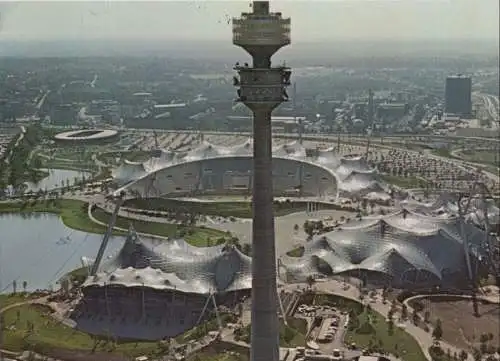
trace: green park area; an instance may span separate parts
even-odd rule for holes
[[[30,350],[49,356],[55,357],[70,353],[81,353],[82,351],[98,353],[111,352],[131,357],[143,355],[157,356],[165,352],[159,342],[119,342],[109,337],[97,338],[75,330],[62,324],[50,316],[51,310],[45,306],[39,305],[27,305],[11,308],[3,313],[5,329],[3,331],[3,348],[15,352]]]
[[[18,352],[26,350],[31,350],[49,357],[69,357],[77,354],[90,360],[115,360],[110,355],[130,357],[136,357],[144,355],[154,359],[163,355],[167,352],[169,347],[168,342],[156,341],[118,340],[110,336],[103,336],[97,337],[78,331],[63,324],[51,316],[52,311],[49,307],[37,304],[25,304],[6,310],[2,315],[4,321],[3,342],[3,348],[13,352]],[[215,344],[191,356],[187,360],[196,361],[247,361],[249,355],[245,352],[224,352],[228,346]],[[181,344],[198,339],[218,329],[216,321],[212,319],[177,337],[176,341]],[[3,296],[3,301],[9,301],[9,305],[27,300],[26,296],[17,295],[11,296]],[[222,323],[234,322],[234,316],[221,315]]]
[[[427,183],[423,180],[416,177],[411,177],[397,176],[384,174],[380,174],[381,179],[386,182],[386,183],[395,185],[399,187],[407,189],[418,188],[424,188],[426,184]]]
[[[228,352],[222,353],[209,353],[206,351],[204,351],[203,354],[196,354],[189,357],[186,361],[247,361],[250,359],[247,355],[236,353]]]
[[[59,215],[62,221],[67,227],[78,230],[90,233],[96,233],[101,234],[105,232],[106,228],[90,220],[87,214],[88,204],[82,201],[66,199],[37,199],[32,200],[14,202],[0,202],[0,213],[16,213],[20,214],[41,213],[51,213]]]
[[[34,294],[30,293],[18,292],[19,293],[5,294],[1,294],[0,297],[0,309],[2,309],[9,306],[14,304],[26,302],[35,297]]]
[[[39,167],[46,169],[58,169],[79,171],[96,172],[98,171],[98,167],[96,165],[93,161],[75,160],[67,160],[51,158],[44,157],[43,155],[38,154],[35,159],[39,162]]]
[[[82,201],[66,199],[46,199],[44,200],[33,200],[14,202],[0,202],[0,213],[19,213],[23,214],[38,213],[51,213],[59,215],[62,221],[67,227],[85,232],[102,234],[106,231],[106,227],[92,221],[88,216],[88,203]],[[216,244],[223,238],[228,238],[228,234],[221,231],[203,227],[187,226],[177,224],[150,222],[145,221],[128,219],[123,217],[117,217],[116,227],[127,229],[132,225],[137,232],[167,237],[184,237],[187,241],[193,245],[203,247]],[[106,223],[108,222],[110,215],[102,210],[96,209],[92,214],[99,221]],[[126,232],[114,230],[113,234],[118,235],[122,235]]]
[[[280,331],[279,329],[280,346],[289,348],[300,347],[305,347],[306,339],[305,339],[307,331],[307,323],[305,319],[302,319],[290,317],[291,318],[287,318],[287,322],[286,326],[281,319],[280,321]],[[251,325],[249,325],[239,330],[235,330],[235,340],[244,342],[250,344],[251,340]]]
[[[42,165],[35,158],[31,156],[33,150],[43,137],[43,133],[40,127],[36,126],[27,126],[24,133],[20,133],[11,140],[7,146],[7,148],[0,159],[0,189],[4,189],[7,184],[11,184],[17,186],[27,182],[37,182],[47,176],[48,173],[39,169]]]
[[[305,250],[306,249],[302,246],[295,248],[287,252],[286,255],[292,257],[302,257],[304,254]]]
[[[252,206],[250,201],[229,202],[225,201],[203,202],[196,202],[177,199],[155,198],[150,198],[146,199],[132,199],[125,201],[124,206],[149,211],[178,213],[181,212],[211,216],[246,218],[252,218]],[[274,210],[274,215],[278,217],[297,212],[305,211],[307,207],[307,202],[283,201],[275,201],[273,206]],[[352,211],[352,209],[346,207],[342,208],[336,204],[320,204],[320,209],[328,209],[348,211]]]
[[[417,342],[410,334],[387,321],[384,316],[375,311],[368,306],[365,306],[358,302],[341,296],[333,295],[318,294],[305,296],[304,303],[320,305],[329,305],[341,310],[349,312],[350,319],[347,331],[344,339],[347,344],[356,343],[357,347],[374,352],[384,353],[383,352],[392,354],[405,361],[425,361],[426,358],[422,350]]]
[[[201,247],[212,246],[216,244],[222,238],[228,238],[228,233],[221,231],[204,227],[199,227],[169,223],[151,222],[133,219],[133,220],[119,216],[118,215],[115,226],[120,228],[127,229],[132,225],[137,232],[161,236],[164,237],[182,237],[189,243],[195,246]],[[97,220],[107,224],[111,215],[100,209],[96,209],[92,213]]]
[[[495,152],[494,150],[476,150],[468,149],[470,150],[465,150],[460,153],[463,159],[467,161],[484,164],[498,167],[498,161],[500,158]]]
[[[132,151],[118,152],[105,152],[98,155],[97,159],[102,162],[108,164],[115,164],[117,158],[124,160],[127,160],[133,162],[143,162],[151,158],[151,152],[138,150]]]

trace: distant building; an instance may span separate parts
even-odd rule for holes
[[[300,122],[304,122],[306,119],[306,117],[280,116],[272,116],[271,120],[274,132],[279,132],[290,133],[297,132],[299,127]],[[248,131],[252,129],[253,122],[253,118],[250,116],[226,116],[226,123],[229,129],[234,130],[244,131]]]
[[[472,116],[472,100],[471,96],[472,88],[472,81],[470,77],[460,75],[452,76],[446,78],[445,93],[445,112],[467,117]]]
[[[387,119],[387,120],[396,119],[396,120],[401,118],[408,114],[410,109],[409,105],[405,103],[384,103],[377,106],[377,117]]]
[[[498,131],[494,129],[474,128],[459,128],[457,127],[455,131],[455,135],[465,137],[472,137],[497,138],[498,136]]]

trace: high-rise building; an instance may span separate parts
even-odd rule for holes
[[[470,77],[459,75],[447,77],[445,88],[445,112],[447,113],[459,115],[466,117],[470,116],[472,113],[472,101],[471,97],[472,87],[472,81]]]
[[[271,56],[282,47],[290,44],[290,18],[282,18],[282,14],[269,12],[269,1],[253,1],[253,13],[242,13],[240,18],[233,19],[233,44],[241,47],[251,55],[254,64],[236,64],[235,68],[239,76],[234,78],[234,84],[237,88],[238,100],[246,105],[253,113],[253,134],[254,138],[253,161],[253,183],[252,274],[251,351],[251,361],[279,361],[279,331],[277,285],[276,278],[277,272],[274,227],[272,177],[272,138],[271,113],[279,104],[289,99],[285,89],[290,83],[291,70],[283,66],[271,67]]]

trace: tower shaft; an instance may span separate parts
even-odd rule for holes
[[[253,13],[242,13],[241,18],[233,20],[233,43],[245,49],[252,57],[253,63],[251,67],[247,64],[243,66],[236,65],[235,69],[239,75],[234,84],[239,87],[237,91],[238,96],[237,101],[244,103],[254,114],[253,129],[254,133],[253,206],[252,245],[252,302],[251,331],[251,361],[279,361],[279,333],[276,254],[275,245],[273,204],[272,153],[272,136],[271,113],[279,104],[289,99],[285,89],[290,83],[291,70],[285,67],[271,67],[271,56],[282,47],[290,43],[290,19],[283,19],[280,13],[269,13],[269,1],[253,1]]]
[[[276,260],[273,207],[272,160],[272,145],[271,110],[254,110],[254,166],[252,242],[253,246],[252,273],[251,354],[251,361],[279,360],[279,326],[278,313]]]

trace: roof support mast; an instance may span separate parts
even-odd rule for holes
[[[464,206],[461,201],[464,195],[463,193],[458,201],[460,222],[460,228],[461,236],[464,241],[464,249],[469,276],[473,290],[473,306],[475,315],[479,317],[478,303],[476,295],[477,289],[477,272],[473,272],[470,260],[470,252],[468,238],[464,228],[465,216],[468,212],[473,198],[480,192],[480,200],[484,218],[485,226],[485,243],[488,250],[488,262],[496,280],[496,285],[500,287],[500,268],[497,263],[495,256],[491,250],[495,249],[494,245],[492,245],[490,233],[490,226],[488,218],[488,212],[486,200],[486,195],[491,196],[487,187],[480,179],[481,174],[481,170],[478,170],[477,177],[470,189],[465,207]]]
[[[96,274],[101,262],[110,237],[113,229],[116,223],[117,216],[120,208],[123,203],[123,198],[124,194],[120,194],[116,199],[115,208],[108,224],[107,230],[103,237],[96,259],[92,266],[90,276],[94,276]]]

